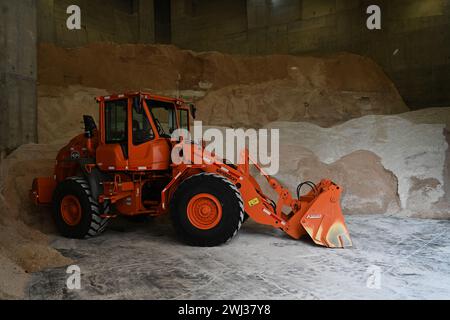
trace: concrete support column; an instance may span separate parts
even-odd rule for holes
[[[155,19],[154,4],[154,0],[135,0],[134,3],[135,8],[135,12],[137,12],[139,18],[138,35],[139,36],[138,41],[140,43],[155,43]]]
[[[247,40],[249,44],[248,49],[248,53],[253,54],[263,54],[267,52],[267,35],[268,23],[270,12],[270,6],[267,0],[247,0]]]
[[[268,20],[269,11],[270,9],[266,0],[247,0],[247,11],[248,29],[250,30],[256,28],[262,28],[267,26]]]
[[[37,76],[37,37],[36,0],[13,1],[9,0],[0,0],[0,121],[0,150],[12,150],[23,144],[37,141],[37,94],[36,90]]]

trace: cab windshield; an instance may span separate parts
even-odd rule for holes
[[[173,103],[163,102],[155,100],[146,100],[146,103],[153,118],[159,134],[162,137],[166,138],[170,138],[171,134],[177,129],[176,115],[175,111],[175,107]]]

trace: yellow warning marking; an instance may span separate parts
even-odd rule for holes
[[[250,207],[252,207],[258,205],[260,202],[258,198],[253,198],[255,199],[250,200],[248,203]]]

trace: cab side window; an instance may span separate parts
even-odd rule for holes
[[[189,130],[189,114],[187,110],[181,110],[179,111],[180,125],[180,129],[184,129]]]
[[[132,130],[133,144],[138,145],[145,143],[154,139],[155,137],[148,118],[143,107],[141,106],[138,107],[134,106],[132,110],[132,118],[133,116],[132,122],[133,126]]]
[[[128,100],[117,100],[115,101],[109,101],[105,103],[105,139],[107,144],[120,144],[127,143],[127,114]]]

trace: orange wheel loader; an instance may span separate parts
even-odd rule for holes
[[[80,239],[95,236],[103,232],[111,219],[119,215],[130,216],[157,216],[169,213],[176,232],[185,243],[196,246],[215,246],[223,244],[235,236],[244,222],[249,217],[258,223],[280,229],[296,240],[308,234],[316,244],[333,248],[344,248],[352,245],[340,206],[341,187],[328,180],[324,180],[317,184],[307,182],[300,184],[295,197],[273,177],[268,176],[258,164],[251,159],[247,150],[242,150],[240,165],[228,164],[205,150],[205,145],[185,140],[173,141],[170,134],[178,129],[190,130],[190,117],[195,118],[195,107],[180,99],[164,97],[141,92],[96,97],[99,106],[99,126],[91,116],[84,116],[85,133],[73,138],[57,155],[53,177],[35,178],[29,195],[37,205],[52,205],[54,220],[62,236]],[[264,194],[260,186],[250,172],[250,165],[254,165],[266,178],[268,184],[278,193],[278,198],[274,201]],[[200,158],[200,163],[185,161],[180,164],[173,164],[171,154],[175,151],[183,157]],[[299,190],[306,184],[312,191],[302,196]]]

